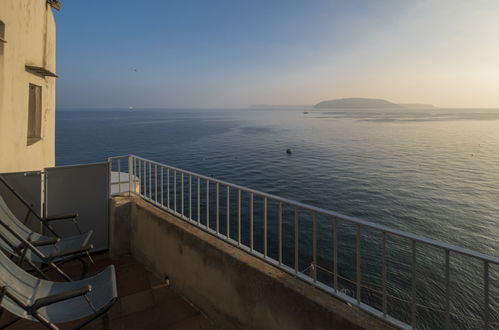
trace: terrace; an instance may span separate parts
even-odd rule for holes
[[[119,301],[107,316],[111,328],[135,328],[139,323],[148,328],[185,329],[189,328],[294,329],[334,328],[341,329],[422,328],[446,328],[473,327],[491,329],[498,326],[497,294],[498,258],[458,247],[236,185],[134,156],[109,158],[106,163],[50,168],[41,172],[5,174],[5,178],[43,214],[78,211],[84,228],[95,230],[96,269],[109,263],[117,264]],[[57,230],[70,233],[71,229],[61,224]],[[104,318],[92,327],[103,327]],[[458,287],[467,287],[463,294]]]
[[[85,327],[85,329],[167,329],[177,330],[194,329],[205,330],[218,329],[212,322],[186,299],[171,289],[169,285],[149,272],[130,255],[113,258],[107,253],[100,253],[93,255],[94,264],[90,266],[90,274],[97,272],[101,268],[113,263],[116,268],[119,294],[118,300],[107,314]],[[46,329],[42,325],[26,320],[20,320],[8,329]],[[74,278],[78,278],[81,270],[81,264],[76,261],[63,266],[64,271]],[[69,329],[78,324],[78,321],[59,325],[61,329]],[[2,321],[7,322],[13,315],[3,315]],[[56,274],[50,274],[55,281],[59,278]]]

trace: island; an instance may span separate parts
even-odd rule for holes
[[[343,99],[338,99],[323,101],[315,105],[314,108],[330,108],[328,109],[337,108],[353,108],[357,109],[382,108],[403,108],[401,105],[390,102],[386,100],[381,99],[367,98],[341,98]]]
[[[409,109],[436,109],[437,107],[431,104],[399,104],[403,107]]]

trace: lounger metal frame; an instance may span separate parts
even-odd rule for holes
[[[25,258],[28,250],[32,251],[49,268],[53,269],[67,281],[73,280],[57,266],[76,259],[81,262],[82,266],[81,278],[85,277],[88,271],[88,265],[83,258],[85,256],[93,263],[89,251],[93,246],[90,244],[79,249],[75,250],[63,251],[63,253],[49,257],[44,255],[36,246],[41,246],[55,244],[62,238],[50,224],[51,221],[68,220],[72,220],[76,227],[79,234],[83,234],[76,219],[79,215],[76,213],[66,214],[48,217],[40,217],[32,207],[1,175],[0,182],[27,208],[27,212],[22,222],[25,226],[32,213],[54,237],[52,240],[38,241],[29,241],[22,237],[0,219],[0,225],[4,228],[17,239],[23,243],[18,245],[10,241],[0,233],[0,238],[9,245],[12,250],[16,252],[19,258],[18,265],[22,265],[24,261],[43,278],[47,279],[43,267],[39,267],[33,262]],[[63,258],[59,261],[53,261],[57,258]]]

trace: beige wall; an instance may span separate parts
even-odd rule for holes
[[[0,19],[5,25],[5,39],[8,43],[0,43],[0,173],[5,172],[37,170],[54,165],[55,159],[55,77],[44,77],[25,71],[25,65],[44,67],[52,72],[56,72],[55,55],[55,23],[51,7],[46,4],[46,0],[0,0]],[[28,113],[28,88],[30,83],[42,86],[42,123],[41,140],[28,146],[27,141]]]

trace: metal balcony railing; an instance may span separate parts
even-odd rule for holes
[[[310,284],[400,328],[477,328],[490,329],[499,327],[498,287],[499,273],[499,258],[352,217],[191,172],[132,155],[109,158],[110,169],[119,184],[111,190],[117,194],[128,191],[164,210],[278,268]]]

